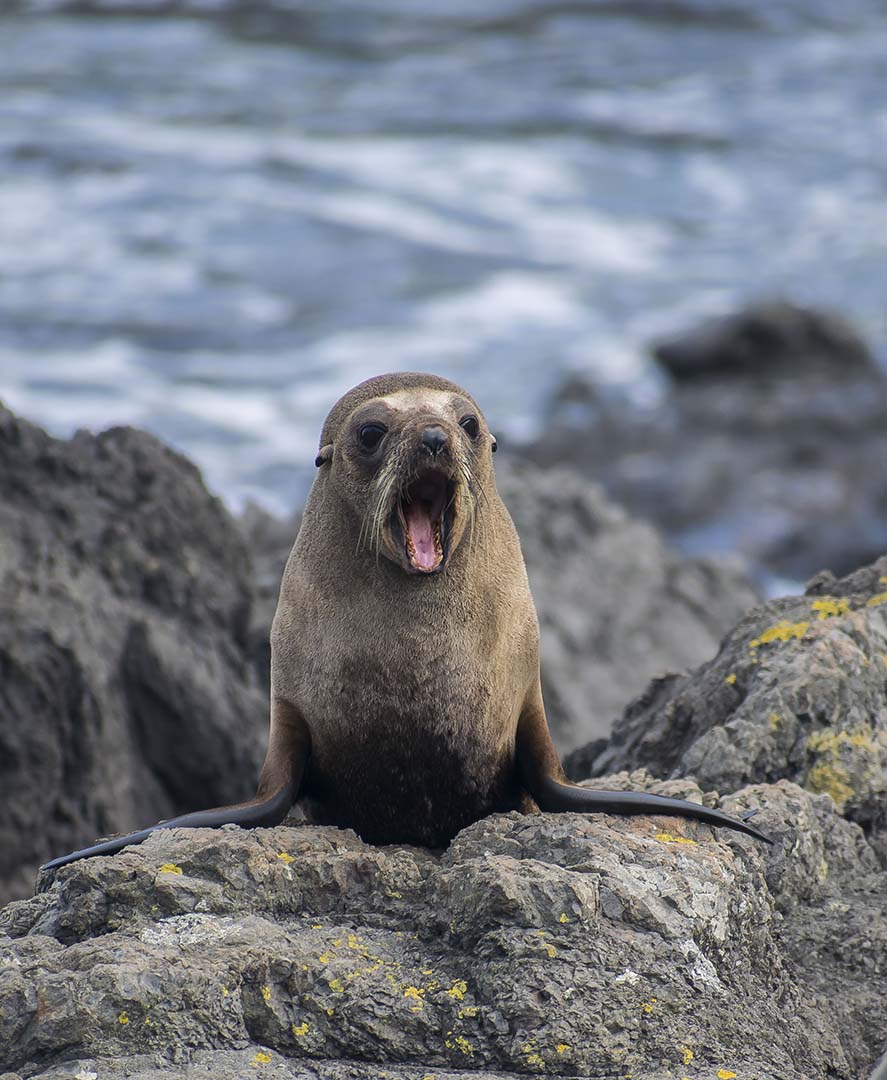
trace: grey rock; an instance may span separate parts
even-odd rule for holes
[[[372,848],[347,831],[312,827],[259,830],[170,830],[118,855],[74,864],[41,879],[36,897],[10,904],[0,918],[0,1029],[3,1066],[28,1077],[246,1076],[391,1077],[540,1074],[669,1078],[726,1070],[766,1080],[858,1077],[877,1055],[875,1026],[862,1018],[856,970],[838,948],[813,918],[844,897],[859,912],[878,865],[859,827],[840,818],[829,800],[783,782],[744,789],[722,804],[731,809],[760,806],[760,823],[778,842],[771,852],[743,838],[677,819],[511,814],[490,817],[466,829],[443,854],[402,847]],[[839,963],[849,989],[839,1009],[829,1006],[826,964]],[[875,946],[884,935],[882,930],[858,920],[859,947]],[[690,782],[658,784],[647,779],[646,787],[703,796]],[[873,996],[881,976],[865,973]]]
[[[663,776],[692,776],[703,786],[730,791],[744,784],[790,778],[816,793],[830,794],[840,812],[868,828],[879,830],[887,819],[887,556],[842,581],[818,576],[807,596],[778,599],[751,611],[724,640],[716,658],[690,675],[656,680],[624,712],[607,747],[591,761],[585,752],[566,762],[572,775],[604,775],[614,770],[646,767]]]
[[[0,407],[0,900],[29,893],[38,862],[113,830],[125,831],[182,811],[235,800],[250,794],[266,736],[267,703],[250,661],[251,566],[243,539],[221,503],[209,495],[195,466],[146,433],[120,428],[59,441]]]

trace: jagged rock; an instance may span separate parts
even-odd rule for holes
[[[189,1075],[363,1077],[383,1069],[390,1076],[549,1073],[596,1077],[631,1074],[641,1080],[728,1071],[765,1080],[856,1077],[876,1056],[874,1023],[866,1024],[851,993],[833,1009],[826,966],[841,949],[813,916],[846,892],[865,893],[879,866],[859,827],[838,817],[830,801],[785,782],[746,789],[723,804],[733,812],[758,804],[760,825],[778,841],[772,851],[738,836],[679,819],[506,814],[485,819],[462,832],[445,853],[364,845],[352,833],[328,828],[169,830],[115,857],[76,863],[40,881],[41,893],[0,913],[0,995],[0,1066],[30,1078],[94,1073],[103,1078]],[[884,944],[882,928],[857,926],[860,948]]]
[[[792,779],[814,792],[830,794],[841,813],[871,829],[887,822],[887,556],[843,581],[819,575],[807,596],[778,599],[751,611],[725,639],[717,656],[692,674],[658,679],[624,712],[607,747],[593,758],[583,752],[565,763],[573,776],[604,775],[614,770],[647,767],[662,776],[693,776],[701,785],[729,791],[748,783]]]
[[[0,408],[0,901],[29,892],[38,862],[109,832],[134,828],[181,811],[236,800],[251,793],[266,734],[267,705],[248,658],[251,579],[249,556],[240,534],[220,502],[209,495],[195,466],[144,432],[121,428],[60,441]]]

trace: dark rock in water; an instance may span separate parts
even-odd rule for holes
[[[267,705],[248,658],[251,582],[250,560],[241,535],[220,502],[209,495],[195,466],[152,437],[131,429],[114,429],[97,436],[82,431],[68,441],[57,440],[0,408],[0,898],[28,892],[38,862],[91,841],[98,835],[138,827],[179,812],[251,795],[266,733]]]
[[[730,1073],[770,1080],[857,1077],[877,1054],[875,995],[883,980],[846,957],[837,918],[852,926],[859,956],[883,957],[886,938],[879,865],[860,828],[842,819],[829,801],[784,782],[744,789],[723,804],[734,812],[754,805],[777,844],[768,851],[746,838],[675,819],[506,814],[485,819],[463,831],[444,854],[402,847],[371,848],[347,831],[325,828],[173,830],[119,855],[74,864],[40,881],[41,892],[0,912],[0,1041],[5,1067],[31,1077],[153,1078],[183,1076],[377,1077],[422,1075],[495,1077],[517,1073],[657,1077]],[[644,785],[701,798],[692,783]]]
[[[879,463],[887,460],[887,381],[863,342],[839,319],[781,305],[757,307],[656,350],[677,377],[668,400],[654,417],[602,409],[599,397],[583,393],[575,375],[555,399],[544,435],[525,452],[539,464],[569,463],[600,482],[612,498],[635,514],[650,520],[684,551],[739,552],[766,578],[775,576],[801,582],[825,565],[843,573],[880,555],[887,532],[887,475]]]
[[[775,301],[750,307],[732,316],[710,322],[683,336],[655,345],[653,351],[657,360],[677,380],[731,376],[767,376],[781,371],[796,376],[818,369],[829,370],[838,377],[854,374],[872,374],[876,368],[871,354],[854,329],[842,317]]]
[[[609,745],[591,761],[584,751],[564,763],[572,776],[605,775],[615,770],[645,767],[662,776],[692,776],[701,786],[731,791],[744,784],[789,779],[816,793],[830,794],[839,811],[871,831],[887,829],[887,556],[841,582],[820,574],[807,596],[775,600],[750,612],[727,637],[715,659],[689,675],[655,680],[616,723]]]

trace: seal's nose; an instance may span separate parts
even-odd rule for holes
[[[426,428],[422,431],[421,440],[422,445],[434,456],[435,456],[445,449],[448,444],[448,435],[440,426],[431,426]]]

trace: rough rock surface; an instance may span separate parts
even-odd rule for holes
[[[653,351],[670,375],[668,395],[653,417],[605,403],[594,383],[580,376],[570,377],[554,400],[543,435],[526,453],[541,465],[569,464],[602,483],[609,495],[632,513],[650,520],[685,551],[738,551],[765,574],[801,582],[825,565],[843,574],[881,555],[887,528],[887,473],[878,465],[887,459],[887,379],[863,341],[839,317],[782,303],[763,304],[655,346]]]
[[[565,763],[574,776],[605,775],[615,770],[647,767],[663,776],[693,776],[701,785],[729,791],[749,783],[791,779],[813,792],[830,794],[839,810],[868,829],[887,827],[887,560],[887,556],[841,581],[823,573],[811,582],[806,596],[775,600],[748,613],[724,641],[717,656],[693,674],[658,679],[624,712],[603,752],[580,752]]]
[[[760,823],[776,840],[775,848],[677,819],[505,814],[484,820],[462,832],[446,852],[366,846],[350,832],[324,828],[163,832],[116,857],[90,860],[45,876],[35,897],[9,905],[0,917],[0,1003],[2,1066],[23,1076],[175,1077],[192,1061],[208,1076],[343,1076],[498,1075],[545,1073],[592,1077],[713,1077],[718,1071],[761,1080],[858,1077],[875,1056],[874,1037],[849,1000],[830,1007],[827,963],[841,961],[839,945],[810,918],[850,893],[865,894],[880,867],[860,828],[838,817],[830,800],[785,783],[746,789],[724,803],[731,811],[761,805]],[[879,929],[860,919],[854,931],[860,950],[884,949],[883,910]],[[650,786],[661,791],[701,794],[685,782]]]
[[[37,863],[112,830],[124,831],[181,811],[235,800],[251,793],[266,734],[266,701],[248,661],[251,569],[243,540],[221,503],[209,495],[195,466],[144,432],[117,428],[96,436],[82,431],[66,442],[55,439],[0,407],[0,901],[29,892]]]

